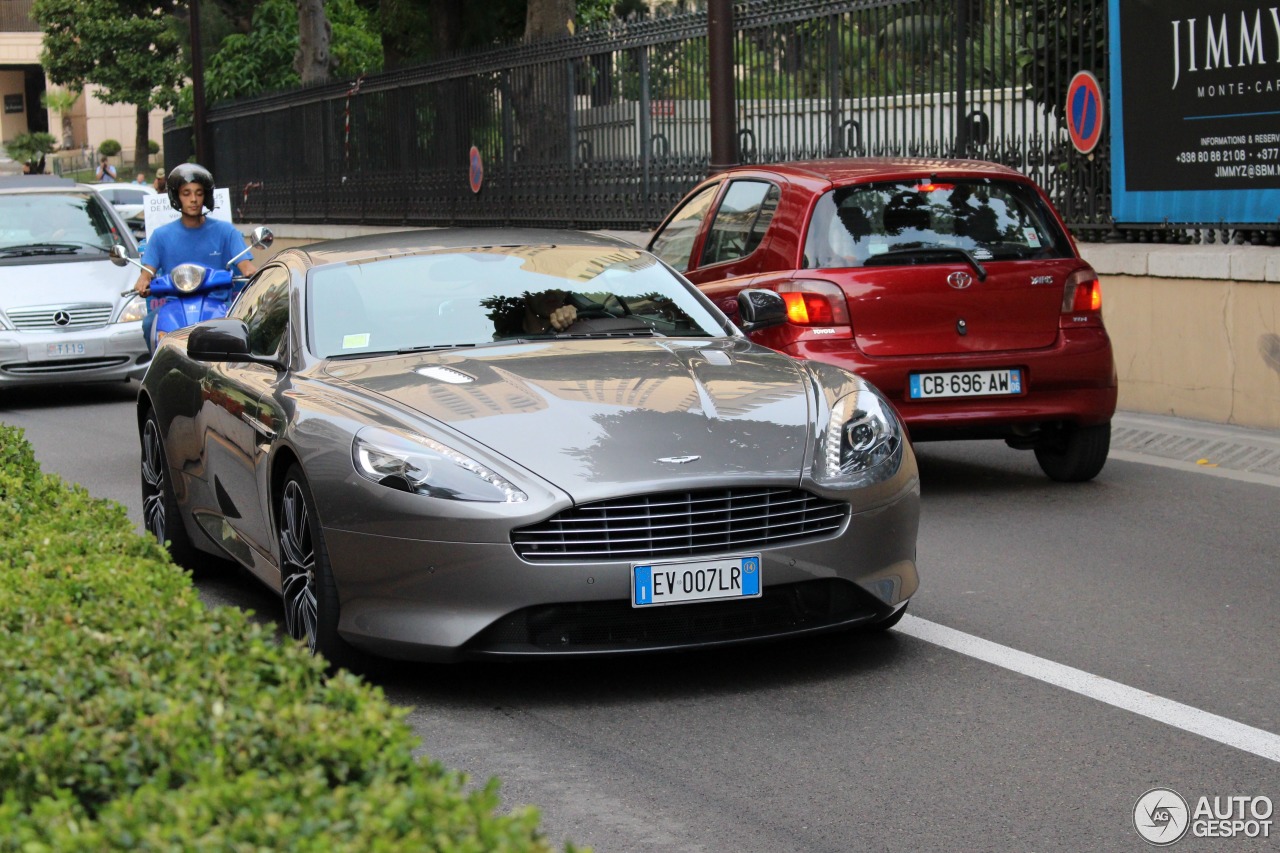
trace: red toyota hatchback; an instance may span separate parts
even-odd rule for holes
[[[695,283],[730,316],[737,316],[736,293],[746,287],[776,290],[788,306],[788,323],[754,332],[751,338],[781,352],[846,367],[872,382],[894,402],[915,441],[1002,438],[1013,448],[1033,450],[1041,469],[1054,480],[1081,481],[1095,477],[1105,464],[1118,391],[1111,344],[1102,320],[1100,285],[1045,194],[1032,180],[1009,168],[980,161],[911,159],[834,159],[732,168],[705,181],[686,196],[655,232],[648,248]]]

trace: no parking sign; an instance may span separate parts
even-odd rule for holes
[[[1079,71],[1072,79],[1068,87],[1066,107],[1068,130],[1073,145],[1083,154],[1090,154],[1101,139],[1104,115],[1104,104],[1098,80],[1093,74],[1087,71]]]

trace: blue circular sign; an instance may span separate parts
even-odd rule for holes
[[[1104,116],[1104,104],[1099,83],[1096,77],[1088,71],[1079,71],[1072,79],[1068,87],[1067,94],[1066,112],[1069,135],[1073,144],[1081,153],[1088,154],[1094,150],[1101,138]]]

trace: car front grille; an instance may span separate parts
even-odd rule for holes
[[[126,356],[110,356],[105,357],[54,360],[45,362],[29,362],[0,364],[0,372],[20,376],[29,376],[93,371],[116,367],[127,363],[130,359]]]
[[[825,579],[768,587],[760,598],[635,608],[626,601],[583,602],[529,607],[505,616],[475,637],[467,646],[473,652],[520,654],[653,650],[712,643],[729,643],[873,622],[888,610],[850,582],[838,579]]]
[[[512,544],[519,556],[529,562],[580,562],[667,559],[756,550],[804,539],[833,535],[841,530],[849,515],[848,503],[821,498],[801,490],[760,488],[677,492],[603,501],[570,508],[543,522],[512,531]]]
[[[7,310],[6,314],[17,331],[42,331],[75,330],[98,328],[105,326],[109,323],[113,309],[111,304],[81,304],[69,306],[48,306]]]

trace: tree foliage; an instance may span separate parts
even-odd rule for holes
[[[43,132],[19,134],[5,144],[5,148],[10,158],[27,166],[29,171],[34,174],[40,174],[44,173],[46,155],[54,150],[55,140],[51,134]]]
[[[292,0],[266,0],[254,10],[252,27],[247,34],[234,33],[226,37],[210,58],[205,73],[206,98],[212,103],[297,87],[303,82],[293,63],[299,44],[297,8]],[[370,15],[353,0],[329,0],[324,7],[333,32],[330,51],[335,62],[334,75],[340,79],[354,79],[358,75],[382,69],[382,53],[378,35]]]
[[[1021,54],[1022,62],[1026,66],[1031,94],[1048,112],[1062,120],[1065,114],[1067,88],[1076,71],[1091,70],[1106,89],[1109,74],[1108,55],[1107,4],[1101,0],[1090,3],[1060,3],[1055,0],[1029,0],[1023,10],[1026,32]]]
[[[171,16],[176,0],[33,0],[31,14],[44,32],[41,62],[51,82],[80,89],[86,82],[100,87],[95,96],[107,103],[125,103],[135,105],[143,117],[150,109],[173,106],[183,77],[179,37]],[[144,117],[136,131],[135,164],[139,171],[146,169],[148,131]]]

